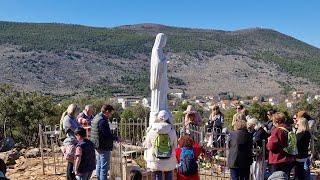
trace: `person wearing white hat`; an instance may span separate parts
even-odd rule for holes
[[[173,175],[172,171],[176,168],[177,162],[175,156],[175,150],[177,146],[177,137],[176,132],[171,122],[171,113],[165,110],[162,110],[158,113],[156,121],[150,126],[148,133],[147,131],[146,139],[143,146],[147,149],[144,157],[147,163],[147,168],[151,170],[152,172],[153,179],[158,180],[162,180],[162,175],[165,175],[164,179],[172,179]],[[161,151],[165,149],[168,151]],[[161,146],[161,148],[158,147]]]

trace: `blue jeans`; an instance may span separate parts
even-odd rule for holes
[[[74,167],[72,162],[68,162],[67,167],[67,180],[76,180],[75,175],[73,171],[73,169]]]
[[[77,174],[76,178],[78,180],[89,180],[92,174],[92,170],[91,172],[84,173],[78,176]]]
[[[311,178],[310,169],[311,163],[310,156],[304,164],[304,170],[305,180],[310,180]]]
[[[101,150],[97,150],[96,153],[96,173],[98,180],[108,180],[107,175],[108,175],[108,171],[110,167],[110,163],[111,151]]]
[[[165,178],[163,179],[167,180],[171,180],[173,179],[173,175],[172,171],[164,171],[166,172],[160,171],[154,171],[153,173],[152,171],[152,176],[153,178],[151,179],[156,180],[162,180],[162,174],[164,174]]]
[[[295,177],[300,180],[310,180],[311,178],[310,171],[310,167],[311,163],[309,158],[305,161],[307,162],[296,162],[295,171]]]

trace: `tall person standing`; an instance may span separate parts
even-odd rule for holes
[[[96,154],[96,174],[98,178],[98,180],[107,180],[108,171],[110,167],[110,160],[111,152],[113,149],[113,142],[119,140],[119,138],[113,134],[111,132],[109,125],[109,119],[114,109],[111,105],[107,104],[106,104],[102,106],[101,111],[99,114],[97,114],[93,120],[92,124],[91,137],[91,141],[95,144]]]
[[[230,141],[228,142],[229,146],[228,165],[230,169],[231,179],[234,180],[239,180],[237,179],[245,180],[249,180],[250,170],[250,166],[252,163],[252,149],[253,141],[252,134],[247,131],[247,125],[245,121],[243,120],[237,120],[234,125],[234,129],[235,130],[230,133]]]

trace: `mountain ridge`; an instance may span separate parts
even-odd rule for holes
[[[197,70],[207,63],[204,76],[213,76],[212,72],[224,68],[230,75],[231,82],[237,82],[237,73],[248,70],[244,83],[250,86],[265,89],[269,86],[274,88],[263,92],[268,95],[283,93],[285,87],[285,91],[304,88],[312,93],[316,93],[320,83],[320,49],[305,43],[292,37],[271,29],[254,28],[231,31],[185,28],[174,27],[158,24],[146,23],[120,26],[112,28],[92,27],[88,26],[52,23],[16,23],[0,21],[0,69],[3,73],[0,77],[0,83],[12,83],[24,89],[48,92],[53,92],[54,87],[60,87],[54,93],[60,92],[71,95],[103,95],[127,91],[131,94],[148,95],[148,76],[150,55],[155,35],[161,31],[168,35],[168,42],[165,51],[171,64],[169,64],[169,79],[172,89],[182,89],[192,96],[199,93],[210,92],[205,94],[216,94],[221,91],[226,91],[246,96],[251,94],[243,93],[243,89],[226,82],[225,88],[221,89],[208,86],[202,87],[203,82],[198,82],[200,91],[194,88],[193,77],[185,73],[191,67]],[[280,80],[264,75],[259,69],[251,68],[255,66],[262,66],[272,74],[282,74]],[[88,85],[82,87],[80,83],[69,82],[72,78],[82,81],[89,81]],[[66,65],[82,70],[68,72]],[[208,79],[208,83],[216,82],[223,83],[213,77]],[[22,82],[23,76],[33,79],[27,83]],[[223,76],[224,72],[219,72],[214,76],[229,77]],[[234,61],[241,62],[238,66],[244,69],[239,68],[234,65]],[[108,87],[100,85],[104,83],[110,83]],[[218,63],[218,59],[223,59],[223,63]],[[255,76],[262,79],[256,81]],[[59,78],[54,78],[56,72]],[[65,72],[66,76],[59,76]],[[301,78],[301,82],[294,80]],[[251,95],[257,95],[256,91]],[[108,71],[103,73],[104,68]]]

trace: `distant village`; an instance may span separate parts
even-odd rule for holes
[[[219,105],[221,109],[226,110],[230,108],[235,108],[238,104],[242,104],[246,106],[249,106],[254,103],[269,104],[273,106],[282,103],[289,109],[293,108],[296,103],[303,98],[306,97],[307,102],[311,103],[314,100],[320,100],[320,95],[309,95],[302,91],[294,91],[291,95],[283,96],[277,96],[279,97],[272,96],[268,97],[264,96],[242,97],[236,96],[231,93],[227,92],[222,92],[215,96],[195,96],[191,97],[187,96],[184,92],[173,92],[169,93],[169,107],[175,107],[180,102],[186,102],[199,105],[199,106],[203,107],[204,110],[209,111],[214,104]],[[121,104],[122,108],[125,109],[129,107],[134,106],[141,103],[144,107],[150,107],[151,101],[151,97],[147,98],[138,96],[133,96],[126,94],[123,93],[119,94],[115,94],[111,101]]]

